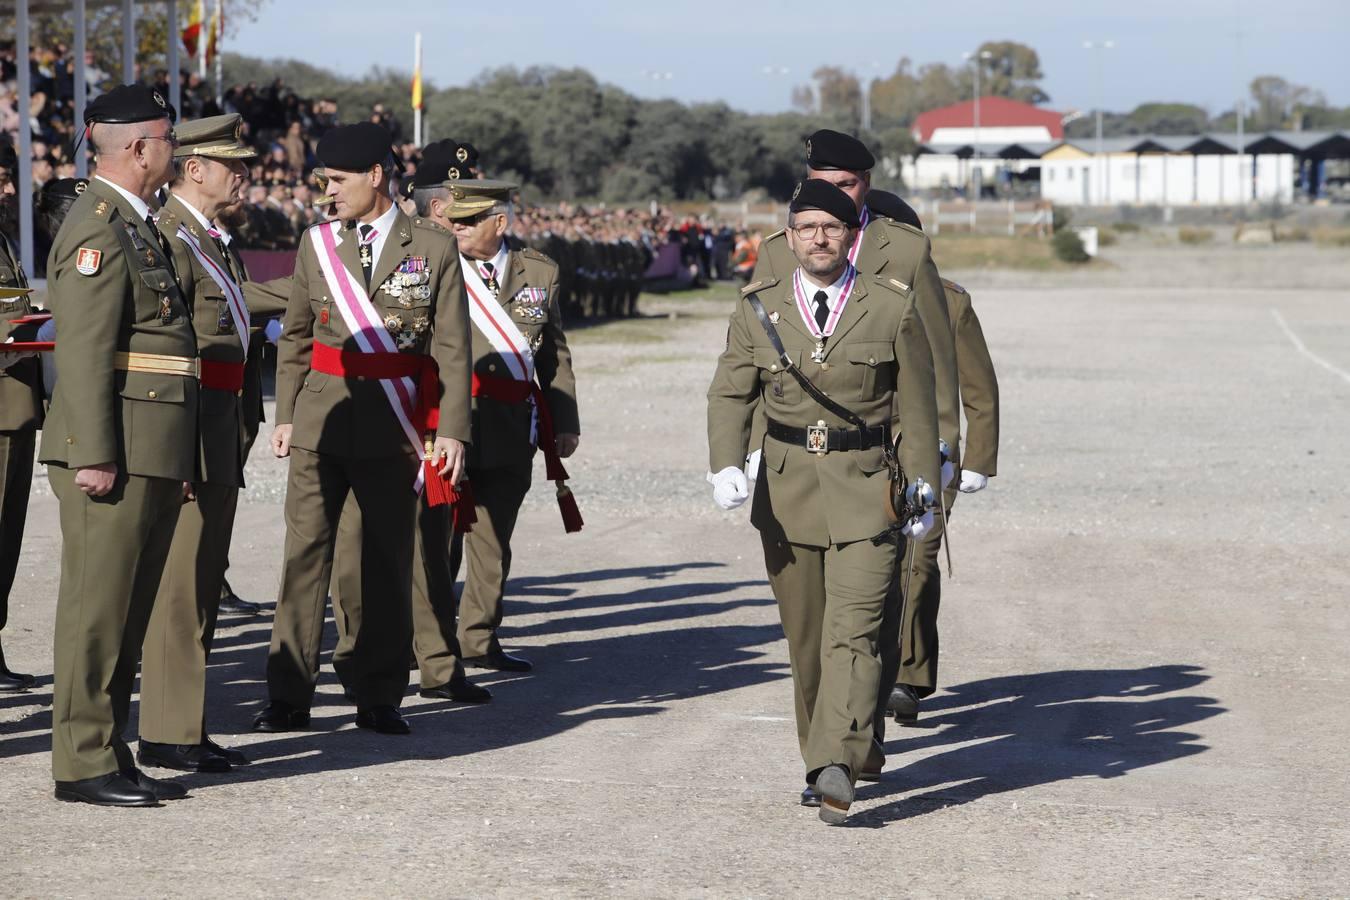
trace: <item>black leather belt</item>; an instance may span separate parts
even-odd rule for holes
[[[803,447],[809,451],[820,453],[835,451],[864,450],[882,446],[885,440],[883,426],[873,426],[863,429],[828,426],[822,422],[814,426],[794,427],[769,419],[766,432],[768,436],[783,443]]]

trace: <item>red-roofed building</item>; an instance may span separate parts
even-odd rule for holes
[[[1063,140],[1062,114],[1018,101],[996,96],[985,96],[980,98],[978,142],[982,144],[999,143],[1045,143]],[[975,101],[971,100],[921,113],[914,121],[913,132],[919,144],[936,145],[971,144],[976,142]]]

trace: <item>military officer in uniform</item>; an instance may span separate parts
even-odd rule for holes
[[[874,216],[866,203],[874,157],[862,142],[851,136],[824,128],[813,133],[806,142],[807,176],[828,181],[848,194],[858,210],[861,228],[858,239],[849,253],[863,280],[900,289],[902,302],[913,304],[927,336],[934,367],[940,438],[950,447],[959,447],[960,415],[953,337],[941,278],[932,260],[930,240],[920,230],[888,217]],[[901,565],[887,602],[881,635],[884,690],[878,695],[878,742],[884,733],[884,710],[901,664],[899,648],[900,622],[903,612]],[[778,232],[764,239],[749,288],[762,290],[780,284],[781,272],[794,266],[785,232]],[[878,743],[861,778],[868,780],[879,779],[885,755]],[[762,414],[756,418],[755,437],[763,432]],[[819,798],[809,791],[803,795],[804,802],[813,803]],[[759,468],[753,454],[747,468],[752,474]],[[812,695],[811,678],[808,674],[804,679],[808,696]],[[758,448],[759,440],[752,440],[751,447]]]
[[[743,293],[760,298],[764,319],[743,298],[732,314],[726,347],[708,393],[709,477],[717,505],[730,510],[748,499],[748,483],[742,470],[757,406],[766,412],[765,436],[751,520],[761,536],[769,578],[789,644],[800,742],[809,788],[821,798],[821,819],[834,825],[843,822],[854,797],[854,784],[873,752],[872,726],[881,671],[877,642],[899,551],[895,538],[875,540],[889,529],[885,506],[890,478],[885,448],[892,434],[900,435],[899,457],[908,478],[934,484],[939,474],[936,400],[931,353],[920,317],[899,277],[867,278],[847,258],[861,224],[855,203],[842,190],[820,179],[802,182],[790,207],[787,242],[798,267],[778,270],[782,281],[765,290],[749,284]],[[795,377],[800,374],[832,402],[867,424],[860,428],[819,402]],[[907,534],[920,532],[932,514],[925,513],[902,526]],[[776,351],[764,322],[777,331],[785,350]]]
[[[138,759],[142,764],[196,772],[222,772],[247,761],[242,753],[216,745],[206,731],[206,667],[215,629],[222,581],[239,489],[243,486],[244,445],[246,434],[245,383],[259,374],[246,365],[250,340],[250,310],[245,300],[244,277],[215,220],[235,200],[247,175],[247,161],[257,153],[242,141],[242,118],[236,113],[180,124],[170,196],[155,220],[165,242],[171,247],[183,294],[191,302],[201,364],[199,401],[200,473],[194,484],[195,503],[187,504],[180,515],[143,646]],[[265,311],[279,315],[285,308],[278,305]]]
[[[32,476],[36,434],[43,421],[42,368],[34,355],[0,351],[0,633],[7,622],[9,597],[15,578],[25,526]],[[7,237],[0,233],[0,342],[9,340],[14,327],[9,321],[32,313],[26,276]],[[0,204],[8,214],[15,206],[14,182],[17,160],[13,148],[0,144]],[[34,685],[34,676],[10,671],[0,645],[0,693],[22,691]]]
[[[956,283],[943,278],[944,293],[954,334],[960,400],[967,426],[962,453],[960,482],[943,492],[947,513],[913,560],[914,571],[899,627],[899,673],[895,685],[883,684],[881,701],[902,725],[916,722],[920,699],[936,689],[939,652],[938,614],[941,594],[941,577],[938,555],[956,492],[973,493],[983,489],[996,471],[999,427],[999,404],[997,378],[983,333],[967,291]],[[921,221],[911,206],[892,193],[873,190],[867,196],[868,207],[877,213],[921,230]],[[877,721],[878,739],[884,735],[884,717],[879,710]]]
[[[370,122],[333,128],[320,142],[316,152],[326,170],[335,219],[307,229],[299,248],[292,292],[279,345],[276,420],[271,442],[277,457],[291,457],[285,511],[288,533],[267,671],[270,703],[255,719],[254,730],[272,732],[306,728],[318,673],[324,612],[340,515],[349,494],[354,494],[364,520],[380,525],[363,531],[361,593],[364,618],[356,635],[354,683],[358,726],[387,734],[407,734],[409,727],[398,711],[408,680],[408,650],[411,640],[411,576],[416,505],[420,490],[433,479],[461,480],[469,431],[470,372],[468,322],[458,256],[448,232],[430,221],[405,216],[392,201],[394,163],[387,131]],[[424,439],[429,459],[421,465]]]
[[[510,543],[521,504],[530,489],[535,451],[544,450],[549,478],[556,481],[568,531],[580,527],[561,462],[577,450],[580,430],[575,380],[558,301],[558,266],[535,249],[513,249],[507,241],[513,185],[502,181],[446,181],[450,197],[443,214],[453,221],[470,308],[474,381],[473,438],[467,464],[477,520],[469,534],[455,535],[462,542],[466,576],[460,596],[458,636],[466,667],[520,672],[531,670],[529,661],[503,651],[498,633],[503,617],[503,598],[512,560]],[[452,549],[452,575],[458,571],[461,554]]]
[[[59,504],[62,533],[61,577],[56,617],[52,763],[57,799],[120,806],[149,806],[186,795],[184,786],[150,778],[138,770],[122,736],[143,638],[188,483],[197,475],[198,356],[191,309],[179,289],[171,253],[151,220],[149,204],[157,188],[170,180],[176,139],[165,100],[143,85],[126,85],[99,96],[85,110],[90,141],[98,159],[98,174],[68,213],[49,257],[49,301],[57,327],[56,363],[60,374],[44,429],[40,456]]]
[[[420,693],[423,697],[473,703],[490,702],[491,691],[467,679],[457,635],[457,604],[450,558],[451,522],[446,506],[431,506],[424,500],[418,503],[412,582],[413,653],[420,673]],[[342,514],[331,595],[340,639],[331,663],[345,685],[354,679],[353,655],[362,616],[360,598],[362,521],[359,508],[350,497]],[[453,223],[445,214],[450,204],[450,191],[445,182],[464,180],[455,141],[439,141],[424,147],[422,160],[407,187],[417,215],[450,230]]]

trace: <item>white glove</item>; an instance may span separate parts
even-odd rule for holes
[[[758,472],[760,467],[762,455],[762,449],[755,449],[747,458],[745,473],[748,479],[752,481],[756,480]]]
[[[971,470],[963,469],[961,473],[960,491],[964,493],[975,493],[985,488],[988,484],[989,480],[987,476]]]
[[[748,482],[744,473],[740,468],[729,466],[715,474],[709,473],[705,478],[713,487],[713,500],[719,508],[729,511],[737,508],[749,498]]]
[[[934,525],[934,513],[930,510],[917,517],[912,519],[901,528],[901,534],[916,541],[922,541],[932,532]]]
[[[942,488],[944,490],[951,486],[955,478],[955,468],[953,462],[947,461],[942,464],[940,476]]]
[[[274,318],[269,320],[264,327],[264,334],[267,340],[276,345],[282,330],[282,325],[279,319]]]

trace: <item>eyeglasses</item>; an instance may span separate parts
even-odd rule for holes
[[[790,226],[793,232],[799,240],[811,240],[815,238],[818,232],[822,231],[827,239],[836,240],[843,238],[848,233],[848,226],[838,222],[832,222],[823,224],[806,224]]]
[[[163,140],[170,144],[171,147],[176,148],[180,146],[179,140],[175,131],[171,130],[164,135],[141,135],[139,139],[146,140]]]

